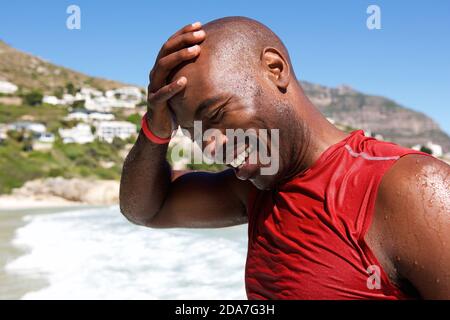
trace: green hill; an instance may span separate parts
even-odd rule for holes
[[[6,80],[17,85],[25,92],[34,89],[38,89],[48,94],[53,94],[61,88],[65,88],[70,83],[79,88],[89,86],[103,91],[124,86],[125,84],[119,82],[86,75],[51,63],[30,54],[15,49],[0,40],[0,80]]]

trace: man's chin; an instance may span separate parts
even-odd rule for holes
[[[248,162],[243,165],[237,168],[233,168],[234,172],[236,176],[239,180],[247,180],[251,182],[254,186],[260,190],[269,190],[274,188],[277,183],[279,177],[278,172],[272,175],[266,174],[261,174],[261,171],[264,171],[259,164],[249,164]]]
[[[249,180],[257,189],[262,190],[269,190],[273,189],[276,183],[276,179],[275,175],[270,176],[268,175],[258,175],[256,176],[249,179]]]

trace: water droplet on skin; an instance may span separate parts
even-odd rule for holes
[[[384,220],[388,220],[388,215],[385,215],[384,218]]]
[[[416,261],[418,260],[414,261],[414,265],[417,266],[418,265],[418,261]]]
[[[395,260],[399,262],[400,260],[401,262],[401,258],[398,256],[397,255],[395,259],[397,259]]]
[[[436,279],[436,283],[440,283],[440,279]]]

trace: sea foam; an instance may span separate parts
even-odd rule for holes
[[[26,275],[37,274],[45,276],[50,285],[38,291],[26,293],[23,299],[245,299],[244,272],[247,244],[247,225],[228,228],[211,230],[177,229],[150,229],[132,225],[120,213],[118,207],[109,207],[50,214],[26,216],[27,224],[17,231],[13,244],[28,249],[26,254],[11,262],[6,267],[7,272]]]

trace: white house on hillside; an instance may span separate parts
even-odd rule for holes
[[[88,116],[89,121],[111,121],[115,120],[115,118],[114,114],[110,113],[100,112],[90,112]]]
[[[60,99],[59,99],[55,96],[44,96],[42,102],[47,104],[54,105],[63,104]]]
[[[117,137],[122,139],[126,139],[137,133],[137,126],[132,123],[124,121],[100,121],[95,124],[96,130],[96,135],[100,140],[104,140],[110,143],[113,141],[114,137]]]
[[[431,151],[433,156],[438,157],[442,157],[443,155],[443,150],[441,145],[435,144],[430,141],[428,141],[426,145],[425,143],[425,147],[429,148]],[[423,146],[419,144],[414,146],[411,148],[415,150],[420,150],[422,147]]]
[[[84,87],[74,95],[66,94],[60,99],[55,96],[44,96],[42,102],[53,105],[70,105],[77,101],[84,101],[84,107],[89,110],[103,112],[110,112],[114,108],[135,108],[137,104],[141,102],[143,98],[143,95],[140,89],[136,87],[124,87],[113,90],[109,90],[104,93],[103,92],[92,88]]]
[[[99,97],[103,96],[103,92],[92,88],[83,87],[85,88],[81,88],[80,92],[76,94],[79,95],[83,99],[87,97],[91,97],[91,98],[95,97]]]
[[[0,143],[2,140],[6,140],[7,138],[8,125],[0,123]]]
[[[87,124],[82,123],[78,123],[75,127],[68,129],[59,129],[59,133],[62,139],[63,139],[63,143],[74,143],[83,144],[93,142],[95,138],[93,134],[92,135],[91,127]]]
[[[118,99],[129,102],[136,103],[134,104],[141,102],[143,98],[143,95],[140,89],[136,87],[128,86],[129,87],[124,87],[118,88],[114,90],[109,90],[105,92],[105,96],[108,97],[118,97]]]
[[[8,94],[12,94],[15,93],[18,89],[18,87],[14,84],[10,82],[6,81],[0,81],[0,93]]]
[[[46,132],[44,133],[37,134],[34,136],[35,140],[36,140],[43,143],[53,143],[55,140],[55,136],[54,134],[49,132]]]
[[[76,100],[74,95],[68,94],[63,94],[63,96],[61,100],[62,104],[71,104]]]
[[[76,109],[78,110],[74,110],[68,114],[65,118],[65,120],[72,120],[85,122],[102,121],[111,121],[115,119],[115,118],[114,114],[110,113],[101,112],[85,110],[83,109]]]
[[[89,112],[85,110],[75,110],[71,112],[64,118],[67,121],[77,121],[88,122],[89,118]]]
[[[24,130],[25,131],[29,131],[35,133],[45,133],[46,131],[46,126],[40,123],[25,121],[18,121],[20,122],[16,122],[9,124],[9,130],[20,131]]]

